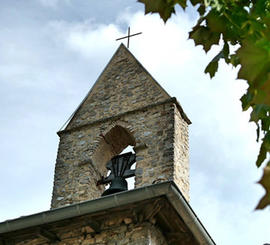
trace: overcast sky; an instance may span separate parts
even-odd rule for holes
[[[143,15],[143,5],[133,0],[20,0],[1,1],[0,12],[0,102],[1,107],[0,132],[2,142],[0,150],[0,221],[49,209],[52,191],[54,168],[58,144],[58,137],[56,133],[80,103],[120,44],[114,40],[126,34],[129,25],[132,32],[143,32],[143,34],[131,39],[130,50],[159,83],[167,90],[170,95],[176,97],[191,120],[190,133],[190,161],[191,205],[217,244],[224,245],[232,244],[259,245],[270,242],[269,209],[262,211],[253,211],[264,190],[256,183],[262,174],[261,170],[256,169],[255,162],[258,151],[258,145],[255,141],[255,127],[248,122],[249,114],[241,112],[239,99],[246,89],[245,81],[235,80],[236,71],[229,67],[222,65],[215,79],[211,80],[203,72],[206,65],[217,51],[218,47],[207,55],[191,41],[187,41],[188,33],[196,20],[196,15],[191,8],[185,14],[178,9],[177,14],[164,25],[157,15]]]

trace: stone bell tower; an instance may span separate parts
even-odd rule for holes
[[[58,132],[60,139],[55,169],[53,193],[50,210],[39,213],[0,223],[0,245],[10,244],[19,245],[49,245],[53,244],[64,245],[216,245],[188,203],[189,195],[188,130],[189,120],[175,98],[170,97],[142,66],[123,44],[118,49],[86,97],[72,116],[64,130]],[[116,181],[124,185],[125,178],[135,176],[135,188],[127,191],[123,188],[111,188]],[[121,153],[128,146],[132,146],[135,153]],[[107,183],[111,183],[111,187],[105,191],[103,186]],[[120,166],[121,173],[119,176],[115,166]],[[130,168],[136,162],[135,170]]]
[[[98,179],[107,175],[106,163],[128,146],[132,146],[136,154],[135,188],[146,186],[170,180],[175,182],[187,200],[189,199],[189,163],[188,126],[190,122],[177,100],[169,96],[167,92],[161,87],[122,43],[94,85],[73,115],[66,128],[58,133],[60,140],[56,163],[53,193],[51,208],[56,208],[83,201],[99,198],[104,190],[104,185],[97,186]]]

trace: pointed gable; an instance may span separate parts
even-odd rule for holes
[[[123,44],[121,44],[102,73],[99,77],[94,85],[73,115],[66,129],[70,129],[76,127],[102,119],[117,115],[128,111],[133,110],[155,103],[163,101],[170,98],[168,94],[155,80]]]

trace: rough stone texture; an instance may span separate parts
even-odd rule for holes
[[[25,240],[21,242],[17,242],[13,244],[20,245],[49,245],[53,244],[62,245],[125,245],[168,245],[164,237],[158,228],[148,222],[146,222],[139,224],[125,224],[122,218],[118,220],[109,220],[103,225],[103,229],[97,233],[93,232],[93,230],[90,226],[76,227],[72,228],[68,226],[60,229],[57,233],[57,235],[61,241],[57,242],[46,241],[43,237],[33,239]]]
[[[37,216],[33,215],[30,219],[23,217],[19,222],[15,219],[15,223],[10,220],[7,225],[9,231],[0,234],[2,244],[31,245],[51,244],[66,245],[86,245],[91,244],[102,245],[125,245],[129,244],[134,245],[190,245],[205,244],[203,240],[195,236],[190,228],[195,224],[189,219],[183,219],[179,212],[174,207],[174,205],[167,196],[161,195],[150,199],[146,198],[139,201],[132,200],[126,201],[121,204],[116,203],[120,200],[116,196],[112,196],[102,199],[89,201],[86,203],[69,207],[42,213]],[[126,193],[126,197],[131,197],[130,193]],[[147,187],[144,191],[151,191]],[[76,214],[74,212],[76,207]],[[110,208],[106,205],[109,204]]]
[[[169,180],[174,180],[188,201],[189,178],[188,165],[188,123],[179,107],[151,77],[125,47],[121,45],[85,100],[64,131],[59,132],[60,140],[56,164],[53,194],[51,207],[55,208],[100,197],[104,190],[104,186],[96,186],[97,181],[103,176],[107,176],[106,164],[112,157],[118,154],[129,145],[133,146],[136,154],[135,188]]]
[[[85,122],[91,122],[128,111],[143,107],[144,106],[171,98],[166,92],[151,76],[145,69],[125,47],[122,43],[120,47],[116,52],[90,91],[87,97],[67,127],[69,129],[85,124]]]
[[[187,200],[189,201],[189,154],[188,129],[188,125],[186,121],[182,119],[182,118],[179,111],[178,111],[176,107],[175,108],[175,120],[174,127],[175,127],[174,136],[174,182],[179,186],[181,191]]]

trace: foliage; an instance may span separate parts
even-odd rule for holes
[[[258,183],[260,183],[264,188],[266,192],[264,196],[260,201],[257,206],[256,209],[262,209],[269,205],[270,199],[270,191],[269,193],[270,186],[270,182],[268,181],[270,177],[270,167],[268,166],[267,165],[264,169],[263,177],[262,178]]]
[[[270,204],[270,161],[267,162],[267,157],[270,152],[270,0],[190,0],[190,2],[196,9],[200,16],[197,23],[189,34],[189,38],[194,40],[195,45],[202,45],[205,52],[209,51],[213,45],[222,43],[222,47],[220,51],[211,61],[205,69],[205,73],[209,73],[210,77],[214,77],[218,69],[219,60],[224,59],[227,64],[231,64],[235,67],[240,66],[238,74],[238,79],[243,79],[247,81],[248,85],[248,89],[241,99],[243,111],[251,109],[250,120],[257,125],[257,141],[261,140],[261,146],[256,163],[257,167],[265,166],[262,178],[259,182],[266,190],[266,194],[261,200],[256,208],[261,209]],[[175,6],[180,5],[184,10],[187,5],[187,0],[137,0],[145,4],[145,13],[158,13],[165,23],[175,12]]]

